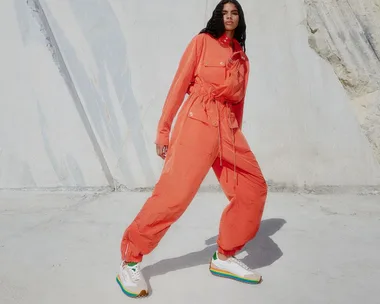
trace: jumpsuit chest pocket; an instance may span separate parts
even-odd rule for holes
[[[212,59],[214,60],[206,60],[203,62],[202,69],[202,74],[201,76],[206,82],[218,84],[222,84],[224,81],[226,77],[226,62],[222,60],[218,60]]]

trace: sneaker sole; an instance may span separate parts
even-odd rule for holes
[[[248,279],[238,276],[226,271],[213,267],[212,267],[210,263],[209,271],[215,276],[216,276],[224,278],[232,279],[243,283],[255,285],[260,284],[262,281],[262,277],[260,277],[260,280],[252,280]]]
[[[117,275],[116,280],[121,289],[124,294],[131,298],[139,298],[146,297],[148,296],[148,292],[145,290],[143,290],[138,294],[127,291],[123,286],[120,279],[119,275]]]

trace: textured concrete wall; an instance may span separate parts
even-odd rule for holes
[[[343,1],[331,0],[305,0],[307,15],[307,23],[309,31],[309,44],[318,54],[332,65],[337,76],[349,94],[355,112],[362,128],[369,141],[378,160],[380,163],[380,0],[347,0]]]
[[[9,60],[2,57],[10,71],[17,69],[17,76],[0,70],[1,77],[5,79],[6,95],[1,91],[1,116],[4,127],[0,131],[0,163],[7,163],[9,167],[0,167],[0,187],[18,187],[31,186],[42,187],[66,185],[58,178],[60,170],[65,170],[69,186],[123,185],[129,188],[153,186],[163,164],[155,154],[154,141],[157,123],[163,103],[181,55],[187,43],[205,25],[217,1],[179,1],[165,0],[152,2],[105,0],[90,1],[80,0],[30,0],[28,6],[25,1],[6,1],[1,10],[1,38],[12,40],[7,46]],[[244,131],[269,181],[291,185],[379,185],[379,166],[350,106],[349,99],[332,67],[312,50],[308,43],[308,32],[305,22],[306,15],[303,0],[252,1],[242,0],[248,25],[247,49],[252,68],[244,119]],[[26,172],[11,170],[16,167],[22,168],[32,166],[29,171],[38,182],[31,184],[25,181]],[[22,37],[32,32],[29,45],[36,45],[34,53],[29,50]],[[45,16],[51,31],[41,30],[39,22]],[[206,180],[204,185],[217,184],[211,173]],[[21,109],[34,105],[34,110],[23,116]],[[41,110],[49,124],[41,124]],[[5,158],[18,154],[24,155],[15,159]],[[82,180],[77,180],[76,172],[81,172]],[[31,87],[38,97],[28,93]],[[45,41],[46,35],[54,40]],[[21,24],[29,19],[29,25]]]
[[[19,0],[14,1],[6,0],[0,3],[0,38],[1,42],[0,75],[0,188],[82,187],[90,186],[102,186],[107,184],[106,179],[83,124],[70,94],[62,73],[53,59],[49,41],[46,40],[46,32],[37,12],[32,10],[32,4]]]

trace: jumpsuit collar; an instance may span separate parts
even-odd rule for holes
[[[234,50],[238,50],[240,46],[239,42],[234,38],[231,38],[226,35],[226,33],[225,33],[218,39],[221,44],[227,46],[231,46],[231,42],[233,44]]]

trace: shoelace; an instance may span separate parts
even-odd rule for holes
[[[125,265],[124,268],[126,268],[131,276],[133,282],[136,282],[140,280],[141,274],[139,266],[140,265],[130,266]]]
[[[251,269],[241,261],[237,259],[234,257],[232,257],[231,260],[246,270],[251,272],[255,272]]]

